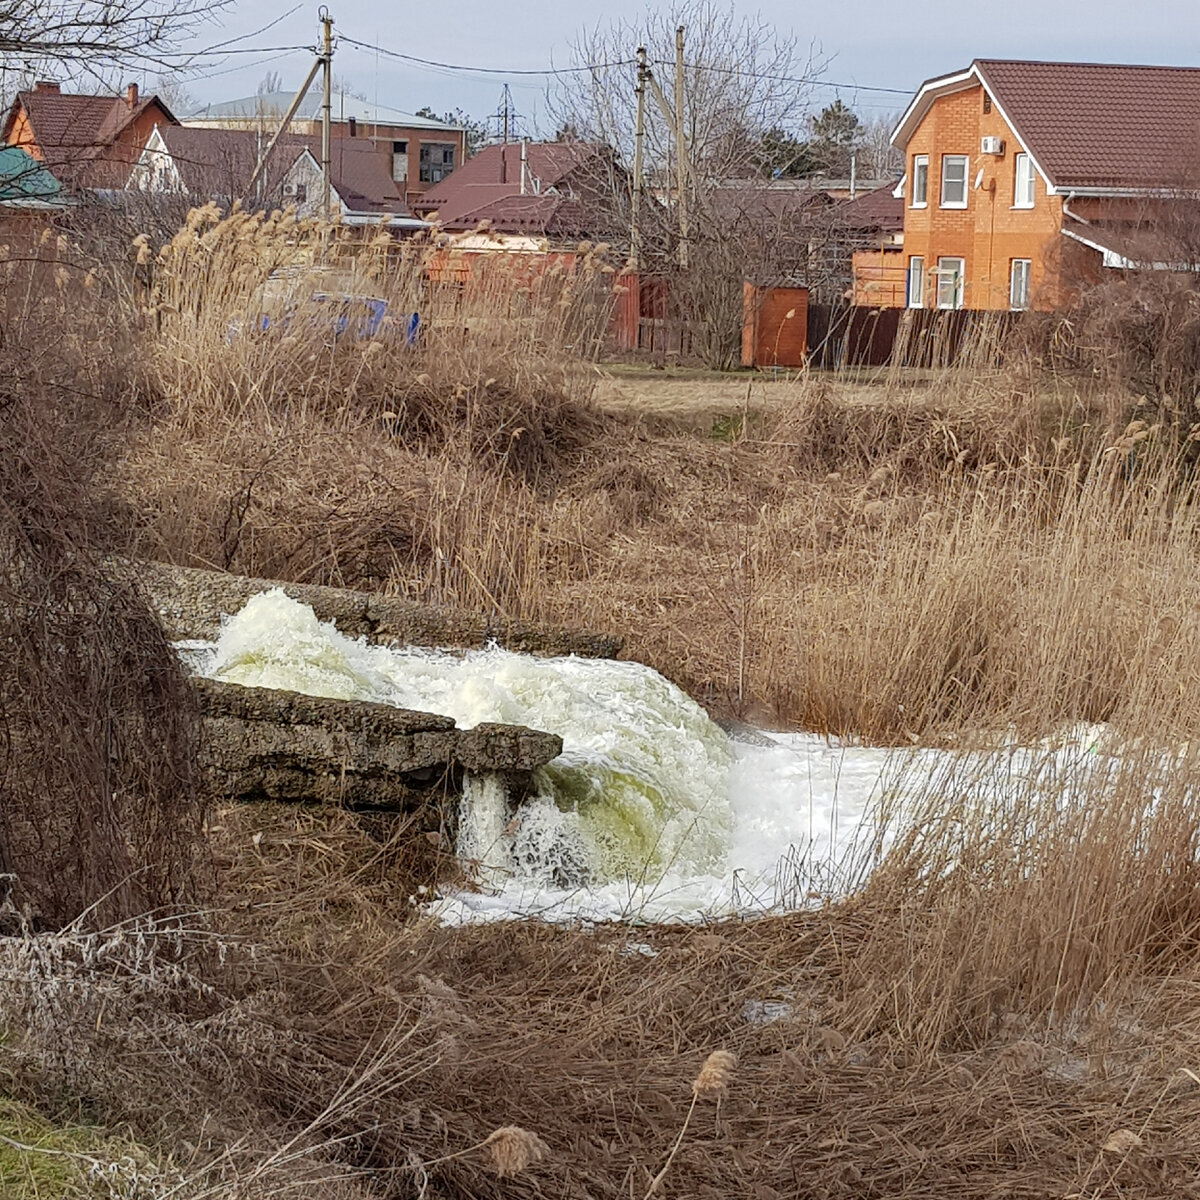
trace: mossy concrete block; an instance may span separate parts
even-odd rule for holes
[[[214,795],[233,800],[286,800],[436,814],[441,800],[461,793],[464,772],[495,774],[504,778],[517,797],[528,791],[533,771],[556,758],[563,748],[560,736],[517,726],[490,724],[459,731],[451,718],[365,702],[332,700],[282,690],[254,688],[198,677],[193,681],[203,720],[202,763]]]
[[[595,658],[615,658],[621,653],[622,639],[612,635],[528,623],[461,610],[421,604],[401,598],[318,585],[286,583],[146,561],[136,567],[145,594],[172,640],[217,638],[222,616],[238,612],[252,597],[277,586],[295,601],[309,605],[321,621],[333,621],[341,633],[388,645],[408,645],[454,649],[482,648],[493,642],[513,651],[552,656],[573,654]]]

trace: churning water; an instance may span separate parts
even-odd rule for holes
[[[707,915],[792,908],[842,891],[869,870],[887,842],[881,815],[894,781],[912,769],[933,770],[940,752],[838,746],[811,735],[757,735],[745,742],[732,739],[692,700],[656,672],[637,663],[575,658],[535,658],[494,648],[457,655],[428,650],[387,648],[349,639],[278,589],[255,597],[224,625],[218,642],[194,653],[193,664],[201,673],[249,686],[284,688],[333,698],[367,700],[452,716],[462,728],[493,720],[557,732],[565,743],[562,755],[536,775],[536,793],[514,816],[496,779],[468,778],[460,816],[459,856],[473,865],[481,889],[443,896],[437,911],[450,922],[533,915],[554,919],[694,920]]]

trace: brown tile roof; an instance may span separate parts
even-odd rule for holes
[[[407,208],[403,193],[392,179],[391,170],[392,156],[389,143],[386,153],[379,151],[371,140],[342,137],[331,140],[331,182],[348,207],[354,212],[407,213]],[[320,163],[320,140],[314,137],[310,149],[315,159]]]
[[[841,223],[845,228],[873,232],[898,232],[903,229],[904,217],[904,199],[894,195],[896,183],[890,183],[841,204],[838,211]]]
[[[1200,68],[978,59],[967,69],[928,80],[921,86],[893,134],[893,142],[903,148],[937,97],[983,84],[1043,173],[1058,190],[1121,193],[1200,187]]]
[[[1012,61],[981,59],[974,65],[1039,165],[1058,188],[1097,187],[1118,189],[1167,188],[1200,184],[1200,68]]]
[[[455,230],[470,229],[487,220],[497,232],[582,236],[588,223],[584,209],[572,187],[570,177],[604,152],[599,147],[585,143],[526,143],[526,192],[521,194],[521,146],[518,142],[486,147],[413,203],[419,211],[434,214],[443,228]]]
[[[439,183],[427,190],[421,198],[421,207],[438,207],[453,202],[455,210],[462,209],[457,198],[464,188],[493,187],[504,189],[504,194],[519,193],[521,174],[521,143],[508,143],[484,147]],[[525,147],[527,184],[534,191],[541,192],[559,185],[573,171],[598,153],[598,148],[587,143],[559,142],[548,143],[528,142]]]
[[[436,214],[443,228],[454,230],[471,230],[483,224],[496,233],[539,235],[566,237],[582,237],[589,233],[593,234],[585,207],[571,198],[551,193],[540,195],[503,194],[494,197],[469,212],[456,214],[452,221],[440,221],[440,211]]]
[[[166,126],[157,129],[178,172],[183,187],[190,197],[233,199],[242,194],[251,177],[258,158],[260,143],[258,135],[253,131],[196,128],[182,126]],[[284,157],[282,144],[276,147],[273,157],[276,164]]]
[[[1067,237],[1101,252],[1105,258],[1104,265],[1120,268],[1165,268],[1180,271],[1195,271],[1200,263],[1200,206],[1191,200],[1161,202],[1140,214],[1140,219],[1085,222],[1068,219],[1063,222],[1062,233]]]
[[[228,200],[243,194],[253,173],[261,149],[265,144],[256,131],[169,125],[158,130],[190,196]],[[352,212],[405,214],[405,200],[390,176],[391,152],[381,153],[369,139],[334,138],[331,143],[331,184]],[[319,165],[321,157],[320,137],[285,134],[274,148],[267,174],[267,192],[273,192],[302,152],[307,149]]]
[[[52,88],[38,87],[18,93],[5,119],[3,133],[6,141],[20,109],[24,110],[36,144],[50,170],[85,184],[89,182],[88,166],[102,157],[123,130],[152,108],[157,108],[164,124],[176,121],[167,106],[153,95],[130,105],[124,94],[116,96],[64,93]]]
[[[771,223],[784,225],[806,214],[828,208],[834,203],[822,180],[770,181],[760,179],[722,181],[713,186],[704,201],[715,216],[730,224],[747,221],[759,226]]]

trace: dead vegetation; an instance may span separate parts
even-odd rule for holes
[[[814,912],[703,927],[570,929],[527,923],[446,929],[422,916],[423,900],[456,879],[450,848],[351,813],[263,809],[219,812],[206,829],[216,883],[203,911],[144,912],[175,896],[130,890],[104,921],[37,931],[11,905],[0,949],[3,1091],[43,1113],[0,1123],[0,1173],[99,1144],[46,1139],[35,1121],[133,1130],[139,1175],[96,1183],[85,1159],[70,1158],[101,1197],[373,1198],[543,1196],[1138,1198],[1197,1195],[1200,1100],[1194,1009],[1197,907],[1196,562],[1192,409],[1055,385],[1020,364],[985,378],[944,371],[911,388],[892,378],[853,391],[815,377],[778,385],[769,411],[736,408],[703,430],[592,407],[586,333],[596,313],[568,271],[530,284],[522,311],[497,311],[503,281],[420,294],[427,338],[330,336],[328,299],[264,293],[270,270],[305,267],[313,230],[198,214],[167,255],[143,243],[126,263],[95,266],[93,324],[53,325],[69,243],[12,272],[3,296],[6,335],[47,327],[71,353],[30,345],[21,382],[55,424],[10,422],[2,531],[38,572],[10,571],[9,661],[36,671],[12,712],[28,725],[24,804],[103,783],[113,803],[106,856],[68,832],[52,857],[113,872],[88,884],[186,878],[197,809],[179,807],[189,759],[174,677],[128,586],[91,572],[108,546],[255,574],[366,586],[498,612],[620,630],[631,649],[717,708],[890,742],[1036,740],[1079,720],[1110,723],[1076,751],[1005,747],[934,778],[912,775],[888,814],[900,836],[853,898]],[[364,276],[377,245],[338,287],[351,296],[379,288],[403,314],[438,249]],[[50,492],[28,465],[77,445],[100,457],[75,491]],[[94,808],[56,808],[90,829]]]
[[[1200,1110],[1184,931],[1196,932],[1195,912],[1155,903],[1150,885],[1172,828],[1152,826],[1143,853],[1114,841],[1133,812],[1121,806],[1063,859],[1076,822],[1065,821],[1026,842],[1020,862],[1057,852],[1056,867],[1022,884],[1020,865],[1004,869],[1004,829],[940,883],[921,853],[904,854],[857,902],[810,914],[701,928],[571,930],[526,923],[447,930],[420,920],[397,929],[367,918],[349,939],[342,899],[358,892],[356,855],[328,842],[324,912],[309,887],[293,900],[291,871],[269,871],[246,893],[234,929],[133,925],[86,940],[69,935],[3,942],[0,1000],[23,1031],[5,1053],[21,1093],[46,1100],[65,1090],[109,1122],[130,1121],[145,1142],[197,1148],[173,1168],[187,1195],[398,1197],[615,1196],[660,1194],[695,1196],[991,1197],[1000,1194],[1153,1198],[1194,1194]],[[1162,956],[1135,965],[1128,948],[1149,930],[1122,924],[1130,901],[1159,914]],[[1113,884],[1115,907],[1070,912],[1070,902],[1098,898]],[[322,835],[275,822],[276,843]],[[248,867],[256,855],[250,839],[238,847]]]

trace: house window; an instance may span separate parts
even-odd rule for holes
[[[915,155],[913,159],[912,176],[912,207],[925,207],[927,203],[928,175],[928,155]]]
[[[937,261],[937,283],[936,306],[940,309],[961,309],[963,305],[963,280],[965,264],[962,257],[939,257]]]
[[[1010,278],[1010,308],[1014,310],[1022,310],[1028,307],[1030,287],[1031,265],[1031,259],[1013,259],[1011,263]]]
[[[1014,208],[1032,208],[1034,204],[1034,173],[1030,156],[1026,153],[1017,153],[1015,159]]]
[[[420,181],[424,183],[438,183],[453,171],[456,148],[454,144],[433,143],[421,143],[419,152],[420,166]]]
[[[984,114],[988,114],[992,112],[992,99],[989,93],[985,89],[983,96],[982,110]]]
[[[408,164],[408,141],[393,141],[392,154],[392,178],[394,182],[403,182],[407,180]]]
[[[941,194],[940,205],[944,208],[967,208],[967,189],[968,155],[942,155]]]
[[[911,256],[908,261],[907,288],[907,308],[924,308],[924,258],[920,256]]]

